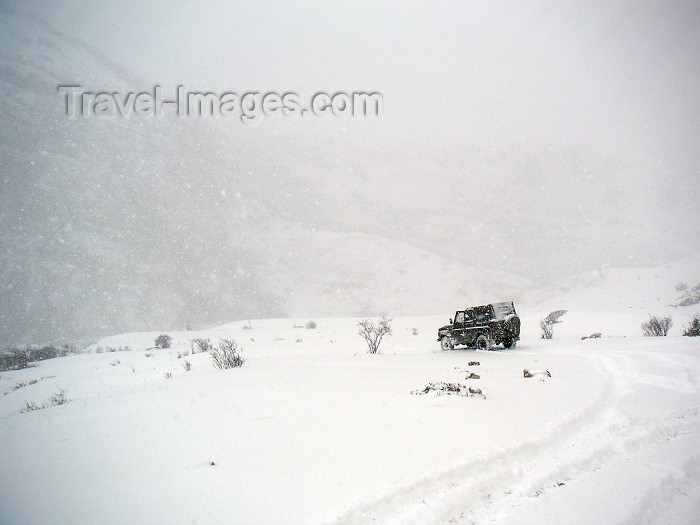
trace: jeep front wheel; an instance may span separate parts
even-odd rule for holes
[[[491,345],[489,339],[484,335],[482,334],[478,336],[476,340],[475,345],[478,350],[486,351],[490,350]]]
[[[510,349],[515,347],[516,345],[516,340],[512,339],[506,339],[504,340],[503,341],[503,345],[504,349]]]
[[[449,336],[444,336],[440,339],[441,349],[444,351],[452,350],[454,348],[454,344],[452,340]]]

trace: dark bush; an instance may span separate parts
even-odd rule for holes
[[[643,335],[649,337],[667,336],[668,332],[673,324],[670,316],[662,317],[654,316],[650,316],[649,320],[642,323],[642,327]]]
[[[0,355],[0,371],[17,370],[28,368],[30,366],[28,356],[26,350],[14,349],[15,348],[3,351]]]
[[[41,361],[61,357],[74,353],[74,349],[68,345],[61,346],[46,345],[21,348],[15,347],[4,350],[0,355],[0,370],[17,370],[27,368],[31,366],[30,362]]]
[[[684,330],[683,335],[686,336],[695,337],[700,336],[700,315],[696,315],[691,321],[686,329]]]
[[[172,343],[172,337],[168,335],[164,334],[158,336],[155,340],[155,345],[157,348],[164,349],[170,348]]]

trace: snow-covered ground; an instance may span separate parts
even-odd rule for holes
[[[172,349],[148,350],[158,333],[125,334],[103,339],[86,353],[45,361],[30,369],[0,373],[0,522],[7,524],[62,523],[447,523],[696,523],[700,508],[700,340],[676,335],[663,338],[613,336],[580,341],[590,330],[591,317],[566,314],[549,342],[538,338],[540,311],[523,312],[523,338],[514,350],[439,352],[435,329],[446,321],[444,317],[395,318],[393,335],[386,338],[378,355],[368,355],[357,332],[356,319],[317,320],[317,329],[301,328],[309,319],[238,322],[202,332],[173,333]],[[240,369],[216,370],[208,353],[182,356],[195,336],[236,338],[247,361]],[[435,381],[458,382],[481,389],[486,398],[412,393]],[[63,389],[70,403],[22,413],[28,401],[40,405]],[[523,368],[549,370],[551,377],[523,378]],[[472,371],[481,379],[464,379]],[[130,350],[110,351],[128,345]],[[639,333],[638,323],[629,330]]]

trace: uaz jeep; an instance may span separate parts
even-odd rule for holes
[[[443,350],[449,350],[458,345],[464,345],[482,350],[489,350],[493,345],[502,344],[504,348],[513,348],[520,337],[520,320],[515,310],[513,302],[502,302],[479,306],[471,307],[455,313],[454,320],[450,319],[451,323],[438,329],[438,340]]]

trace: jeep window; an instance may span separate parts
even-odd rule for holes
[[[455,324],[460,323],[464,323],[465,319],[464,316],[464,312],[456,312],[454,322]]]
[[[491,306],[480,306],[474,308],[474,316],[478,322],[482,322],[486,321],[490,318],[491,314]]]

